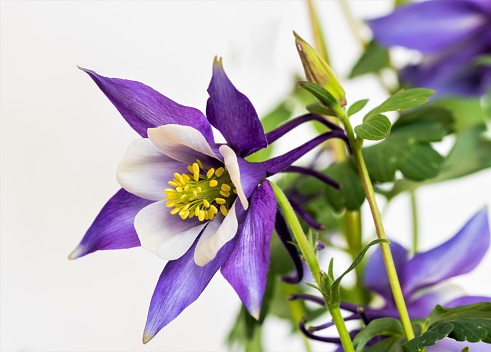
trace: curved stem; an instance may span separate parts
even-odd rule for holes
[[[284,135],[289,132],[293,129],[302,124],[311,121],[317,121],[325,125],[332,130],[342,130],[339,126],[325,119],[323,116],[311,113],[306,114],[293,119],[285,123],[279,127],[266,134],[266,139],[269,145],[274,142]]]
[[[304,155],[309,151],[313,149],[325,141],[332,138],[339,138],[343,140],[347,143],[347,138],[345,134],[339,130],[327,132],[286,153],[277,157],[264,161],[260,163],[266,171],[268,177],[282,171],[290,166],[293,162],[297,160]]]
[[[298,219],[286,196],[278,186],[272,182],[270,182],[282,212],[290,227],[297,244],[319,288],[323,286],[320,267],[317,257],[315,253],[314,249],[307,239],[305,235]],[[354,352],[354,349],[352,341],[340,311],[338,305],[329,305],[326,301],[326,306],[331,315],[340,337],[343,348],[347,352]]]
[[[376,230],[378,239],[387,239],[382,221],[380,212],[375,198],[375,194],[362,153],[362,141],[356,139],[350,122],[344,110],[340,118],[344,125],[353,151],[353,156],[355,160],[365,193],[372,215]],[[390,247],[388,243],[380,243],[381,250],[385,266],[396,305],[407,340],[414,338],[414,334],[402,291],[396,270]]]

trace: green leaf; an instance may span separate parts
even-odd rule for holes
[[[383,114],[379,114],[371,117],[365,120],[362,124],[355,127],[354,130],[358,136],[364,139],[369,140],[380,140],[385,138],[389,135],[391,128],[391,123],[389,119]]]
[[[408,352],[418,352],[423,350],[427,346],[434,345],[438,341],[448,336],[452,332],[454,325],[450,323],[441,323],[425,332],[420,336],[413,339],[403,344],[403,348]]]
[[[368,249],[373,246],[380,243],[389,243],[389,241],[385,239],[377,239],[372,241],[364,247],[357,257],[344,273],[339,276],[334,282],[332,285],[331,289],[335,289],[340,286],[341,281],[344,277],[346,275],[350,272],[356,268],[363,258]]]
[[[491,343],[491,318],[463,318],[459,319],[450,321],[455,327],[449,336],[450,337],[458,341],[467,341],[473,343],[482,341],[486,343]]]
[[[480,99],[472,98],[459,98],[454,97],[450,98],[444,98],[431,103],[431,106],[442,108],[451,111],[455,122],[454,128],[458,132],[478,125],[483,126],[486,124],[486,116]]]
[[[380,143],[363,149],[363,153],[370,176],[376,182],[389,182],[394,180],[396,171],[400,170],[406,178],[414,180],[424,180],[437,176],[444,159],[440,154],[433,149],[430,143],[441,140],[445,135],[449,133],[451,128],[448,120],[452,118],[448,111],[435,108],[424,108],[403,115],[392,127],[390,136]]]
[[[363,352],[366,344],[375,337],[380,335],[385,336],[404,337],[404,332],[401,324],[399,320],[392,318],[382,318],[373,320],[364,328],[357,334],[353,341],[354,346],[356,352]],[[386,349],[377,349],[380,351],[386,351]]]
[[[445,181],[465,176],[491,167],[491,141],[484,136],[485,127],[481,126],[474,127],[457,133],[454,145],[440,167],[440,172],[436,177],[428,179],[422,182],[417,182],[405,179],[396,181],[392,189],[384,195],[389,199],[391,199],[401,193],[414,190],[422,186]]]
[[[422,105],[428,102],[429,97],[433,95],[434,91],[430,89],[422,88],[411,88],[413,89],[403,90],[398,92],[390,97],[380,105],[372,110],[365,116],[364,121],[369,118],[384,112],[394,111],[405,110],[417,107]]]
[[[336,115],[335,114],[335,112],[331,109],[326,107],[318,102],[316,102],[306,106],[306,108],[309,112],[321,115],[332,116]]]
[[[368,103],[369,99],[362,99],[364,100],[360,100],[352,104],[348,109],[347,113],[349,117],[355,114],[364,108],[367,103]]]
[[[369,44],[364,52],[353,67],[349,75],[349,78],[353,78],[367,73],[377,72],[386,67],[390,67],[390,61],[388,49],[382,46],[376,42],[372,40]]]
[[[322,105],[335,111],[339,106],[337,101],[326,89],[315,83],[310,82],[306,81],[299,81],[299,85],[303,88],[309,92],[315,97],[317,98]]]
[[[367,348],[365,348],[363,352],[404,352],[404,350],[402,346],[402,343],[406,341],[406,337],[400,337],[392,336],[386,338],[378,343]]]
[[[336,189],[332,187],[325,187],[325,193],[328,201],[336,211],[341,211],[345,209],[352,210],[356,210],[360,208],[365,198],[363,187],[354,162],[352,158],[349,158],[344,161],[332,164],[324,171],[325,174],[340,184],[340,189]]]
[[[491,318],[491,302],[483,302],[474,304],[452,308],[445,308],[439,305],[438,305],[433,309],[428,318],[428,326],[432,325],[438,322],[447,321],[462,318]]]
[[[402,345],[406,351],[411,352],[421,351],[426,346],[434,345],[438,340],[448,337],[459,341],[478,342],[482,341],[487,343],[491,343],[491,302],[483,302],[470,305],[452,308],[445,308],[441,306],[437,306],[430,314],[426,322],[429,329],[420,336]]]

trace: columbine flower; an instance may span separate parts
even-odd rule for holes
[[[269,263],[269,244],[275,221],[276,201],[271,186],[265,178],[281,171],[303,172],[326,181],[326,177],[312,170],[290,166],[294,161],[328,138],[346,138],[343,132],[317,115],[309,114],[296,119],[265,135],[255,110],[247,97],[236,89],[225,74],[220,60],[215,60],[212,79],[208,88],[207,117],[195,109],[178,104],[139,82],[103,77],[92,71],[85,70],[120,112],[134,130],[144,137],[132,143],[118,168],[117,177],[122,187],[106,204],[70,258],[74,259],[98,250],[128,248],[140,245],[169,261],[162,272],[151,301],[143,341],[148,342],[161,329],[198,298],[218,269],[233,287],[253,317],[259,317]],[[244,158],[271,143],[301,123],[317,119],[334,129],[281,156],[259,163],[248,163]],[[228,144],[215,144],[211,126],[218,128]]]
[[[429,1],[413,3],[399,8],[387,16],[368,21],[376,40],[386,46],[401,46],[411,49],[419,50],[423,55],[423,59],[420,64],[407,67],[401,71],[402,80],[414,86],[435,89],[438,95],[462,95],[467,96],[480,95],[486,92],[491,82],[491,66],[477,63],[479,56],[491,55],[491,2],[478,0],[443,1],[431,0]]]
[[[446,242],[426,252],[419,253],[410,258],[406,249],[394,241],[390,243],[391,249],[410,318],[414,319],[427,317],[433,308],[439,304],[445,307],[449,308],[486,301],[491,301],[491,297],[459,295],[459,290],[454,286],[440,284],[453,277],[470,272],[478,265],[488,250],[490,243],[490,233],[486,208],[473,216],[456,235]],[[367,323],[373,319],[385,317],[399,318],[391,290],[381,252],[378,248],[368,260],[365,270],[364,287],[380,295],[384,301],[384,306],[378,309],[345,303],[341,303],[341,308],[354,313],[347,320],[362,319]],[[449,346],[460,346],[458,342],[450,339],[446,339],[438,342],[438,348]],[[299,295],[292,298],[310,300],[323,305],[322,299],[307,295]],[[338,343],[337,340],[318,336],[312,336],[323,341]],[[429,346],[428,351],[436,347]],[[327,324],[323,328],[331,325]]]

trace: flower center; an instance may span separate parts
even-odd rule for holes
[[[225,167],[205,169],[199,158],[195,162],[187,167],[189,174],[183,173],[184,174],[174,173],[174,179],[167,183],[172,187],[164,190],[166,203],[167,208],[172,208],[171,214],[177,214],[184,220],[188,218],[196,217],[201,221],[212,220],[219,210],[225,217],[236,196],[236,190]]]

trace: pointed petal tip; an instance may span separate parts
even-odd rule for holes
[[[254,309],[254,310],[249,312],[252,317],[258,321],[260,320],[260,308],[258,309]]]
[[[142,340],[143,344],[147,344],[148,342],[152,340],[155,335],[152,335],[148,332],[150,331],[145,330],[143,336]]]
[[[223,69],[222,57],[219,57],[218,55],[216,56],[215,56],[213,64],[213,68],[218,68]]]
[[[84,254],[85,256],[85,247],[80,245],[79,245],[69,254],[68,258],[69,260],[73,260],[82,257]]]

